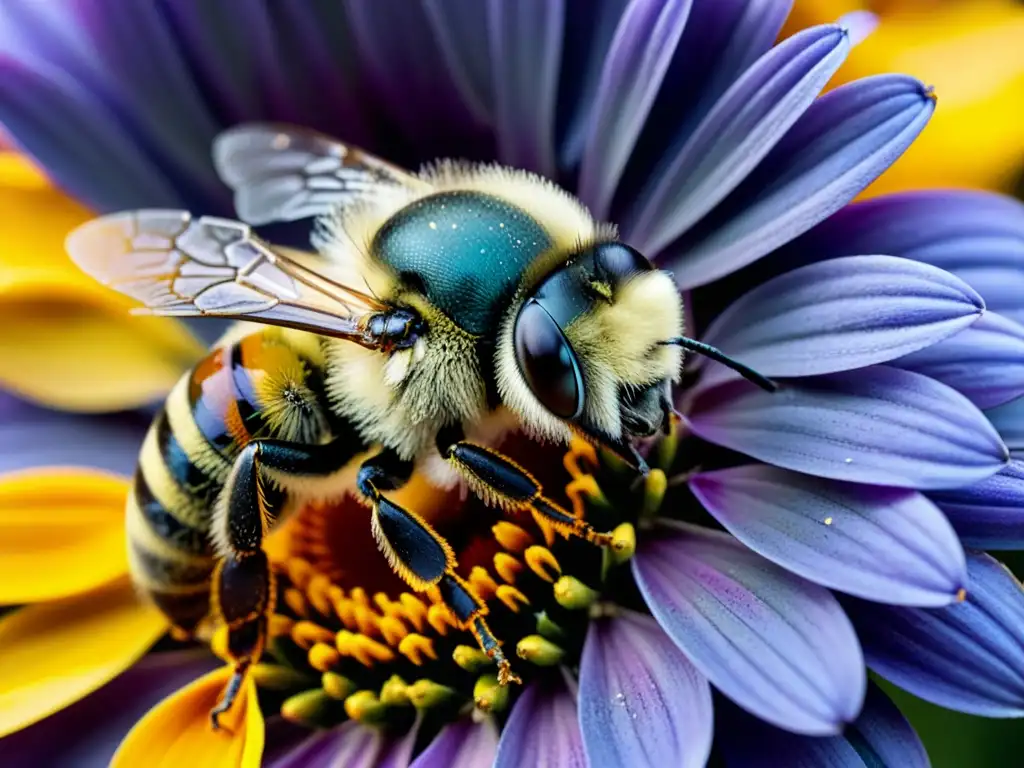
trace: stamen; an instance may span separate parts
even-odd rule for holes
[[[524,552],[524,560],[532,571],[545,581],[552,582],[561,574],[561,568],[557,560],[549,549],[534,544]]]
[[[553,591],[556,601],[563,607],[569,610],[582,610],[590,607],[599,596],[599,592],[589,587],[573,576],[563,576],[554,584]]]
[[[491,658],[482,650],[478,647],[459,644],[454,650],[452,656],[453,660],[460,668],[469,672],[478,672],[492,666]]]
[[[371,725],[386,722],[389,709],[387,705],[380,702],[375,692],[368,690],[360,690],[348,696],[344,701],[344,711],[352,719],[365,724]]]
[[[421,666],[425,663],[426,659],[437,660],[438,657],[432,639],[420,634],[413,633],[406,636],[398,645],[398,651],[416,666]]]
[[[502,580],[509,584],[514,584],[519,574],[523,571],[523,567],[522,563],[510,555],[504,552],[499,552],[494,557],[494,567],[496,572]]]
[[[501,521],[492,526],[492,532],[496,541],[506,550],[514,554],[520,554],[528,547],[535,543],[535,539],[523,528],[513,523],[506,521]]]
[[[546,638],[539,635],[529,635],[518,642],[516,650],[519,657],[539,666],[553,666],[560,663],[564,657],[565,653],[563,649]]]
[[[481,566],[474,566],[470,573],[468,581],[470,585],[478,596],[484,601],[488,601],[495,595],[498,585],[488,571]]]
[[[393,675],[382,686],[379,698],[381,702],[393,706],[406,706],[410,704],[410,700],[407,683],[397,675]]]
[[[473,697],[476,707],[485,713],[501,713],[507,708],[509,699],[509,686],[499,684],[496,674],[484,675],[477,679],[473,691]]]
[[[529,601],[525,595],[513,586],[505,584],[498,587],[496,594],[497,598],[511,611],[518,614],[521,607],[530,605]]]
[[[458,626],[450,611],[442,603],[436,602],[427,609],[427,621],[437,634],[444,636],[448,633],[449,629],[457,629]]]
[[[328,630],[308,620],[302,620],[294,624],[291,629],[290,635],[297,645],[304,650],[308,650],[316,643],[334,643],[334,634]]]
[[[424,709],[439,706],[448,702],[457,697],[456,691],[448,687],[427,679],[420,679],[407,688],[409,698],[417,709]]]
[[[308,660],[311,667],[319,672],[324,673],[331,671],[340,661],[340,654],[335,648],[325,643],[317,643],[310,648],[308,654]]]
[[[342,701],[349,697],[356,689],[356,685],[349,679],[333,672],[325,672],[321,679],[321,683],[324,690],[331,698]]]
[[[321,727],[332,719],[331,712],[335,701],[321,688],[305,691],[290,697],[283,702],[280,709],[281,715],[291,722],[313,728]]]

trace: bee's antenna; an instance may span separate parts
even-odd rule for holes
[[[771,392],[776,391],[777,385],[768,378],[730,357],[715,347],[687,337],[680,336],[658,342],[661,345],[674,345],[695,352],[724,365],[737,372],[744,378],[765,390]]]

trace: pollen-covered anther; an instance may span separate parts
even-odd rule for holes
[[[527,606],[530,604],[528,598],[519,590],[513,586],[505,584],[498,587],[496,594],[497,598],[513,613],[518,613],[522,606]]]
[[[531,635],[521,639],[517,644],[516,651],[519,657],[538,666],[553,666],[561,662],[565,654],[562,648],[549,640],[539,635]]]
[[[302,620],[297,622],[292,626],[290,634],[291,638],[298,646],[304,650],[308,650],[316,643],[333,643],[335,637],[334,633],[315,623],[307,620]]]
[[[561,606],[569,610],[582,610],[590,607],[600,594],[573,576],[566,575],[559,578],[553,587],[553,593],[556,600]]]
[[[322,675],[321,682],[323,690],[332,698],[336,700],[343,701],[353,693],[356,689],[356,685],[349,679],[334,672],[326,672]]]
[[[485,601],[490,600],[494,595],[497,589],[498,585],[488,571],[481,566],[474,566],[471,571],[467,580],[475,593],[480,598]]]
[[[384,723],[387,719],[389,706],[380,701],[375,691],[365,690],[359,690],[347,697],[344,701],[344,711],[352,719],[362,723],[370,725]]]
[[[450,629],[457,629],[458,626],[454,617],[449,609],[443,604],[439,602],[430,605],[427,611],[427,622],[436,633],[441,636],[445,636]]]
[[[668,486],[667,478],[664,472],[660,469],[655,468],[650,470],[644,481],[644,488],[640,514],[640,519],[649,519],[655,516],[660,509]]]
[[[295,614],[301,618],[307,618],[309,614],[309,607],[304,593],[293,586],[285,590],[283,594],[283,603]]]
[[[308,602],[322,615],[327,616],[331,615],[333,606],[329,596],[330,589],[335,586],[331,582],[324,574],[317,573],[310,579],[305,591]]]
[[[310,581],[317,572],[309,562],[301,558],[295,557],[291,557],[285,562],[284,569],[290,582],[297,588],[301,590],[305,590]]]
[[[461,668],[469,672],[478,672],[493,665],[493,661],[488,657],[486,653],[478,647],[461,644],[454,649],[452,655],[453,661]]]
[[[393,616],[384,616],[378,620],[378,628],[382,638],[389,645],[396,646],[408,635],[409,630],[405,624],[399,619]]]
[[[613,562],[618,565],[629,561],[636,552],[636,532],[634,527],[631,523],[625,522],[617,526],[612,532],[611,543],[608,551]]]
[[[305,691],[294,695],[285,700],[280,707],[280,712],[283,717],[291,722],[313,728],[321,727],[327,724],[331,718],[330,711],[333,700],[322,688],[318,688]]]
[[[269,636],[273,638],[290,635],[292,628],[296,623],[294,619],[277,613],[271,615],[269,619],[268,630]]]
[[[354,658],[366,667],[372,667],[376,662],[387,663],[395,658],[394,652],[386,646],[366,636],[344,630],[337,633],[335,640],[335,646],[341,655]]]
[[[591,474],[600,467],[597,452],[591,444],[575,436],[571,441],[569,449],[563,456],[563,464],[565,468],[574,479]]]
[[[422,631],[426,620],[427,612],[427,605],[417,597],[409,593],[404,593],[399,596],[399,602],[404,612],[404,618],[418,631]]]
[[[475,706],[480,710],[487,713],[499,713],[505,710],[508,704],[510,686],[500,684],[495,674],[490,674],[479,677],[474,686],[473,695]]]
[[[379,619],[376,613],[369,607],[357,604],[354,610],[354,616],[356,627],[361,634],[373,637],[381,636],[379,628]]]
[[[410,633],[404,637],[398,645],[398,651],[410,661],[417,666],[422,666],[426,659],[436,660],[438,657],[432,639],[417,633]]]
[[[550,583],[554,581],[561,573],[561,566],[551,551],[545,547],[534,545],[525,550],[524,559],[528,567],[542,579]]]
[[[509,521],[500,521],[492,526],[492,533],[496,541],[506,550],[514,554],[519,554],[536,542],[532,535],[523,528]]]
[[[392,706],[407,706],[411,703],[408,693],[408,685],[399,675],[394,675],[383,684],[380,693],[379,700],[383,703]]]
[[[340,653],[332,646],[322,642],[318,642],[310,648],[307,655],[308,661],[311,667],[321,673],[330,671],[340,662]]]
[[[499,552],[494,557],[493,563],[495,571],[502,580],[509,584],[514,584],[517,577],[523,570],[523,565],[520,561],[508,554],[503,552]]]
[[[261,690],[285,691],[294,690],[302,687],[310,681],[308,675],[298,670],[275,663],[257,663],[250,668],[250,674],[257,687]]]
[[[577,518],[584,517],[587,502],[604,507],[608,507],[609,503],[601,489],[595,477],[591,475],[585,475],[570,481],[565,487],[565,492],[571,503],[573,516]]]
[[[426,709],[446,704],[458,696],[453,689],[428,679],[422,679],[416,681],[407,688],[408,697],[417,709]]]

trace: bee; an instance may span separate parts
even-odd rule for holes
[[[214,724],[231,707],[248,669],[264,651],[275,598],[274,576],[261,543],[277,521],[299,505],[355,494],[367,503],[373,535],[385,559],[410,588],[441,600],[497,666],[501,684],[519,681],[486,622],[487,606],[458,573],[454,551],[414,509],[405,509],[388,496],[420,471],[439,486],[460,482],[500,512],[532,515],[547,537],[576,537],[603,548],[613,539],[549,497],[530,473],[494,448],[498,437],[513,427],[539,440],[565,443],[576,436],[616,452],[640,472],[647,470],[634,442],[668,427],[673,413],[670,387],[680,377],[683,348],[708,355],[768,389],[773,383],[718,351],[684,336],[683,304],[673,278],[617,237],[613,226],[596,222],[578,200],[540,176],[503,167],[442,161],[414,174],[325,136],[293,127],[255,124],[235,127],[217,138],[213,152],[217,172],[234,192],[239,221],[153,209],[111,214],[88,222],[69,235],[66,249],[81,270],[145,305],[136,311],[178,317],[203,316],[245,321],[178,382],[146,435],[126,510],[130,570],[135,584],[180,633],[191,634],[206,620],[226,629],[226,654],[235,671],[211,716]],[[314,254],[272,246],[255,235],[250,226],[315,217]]]

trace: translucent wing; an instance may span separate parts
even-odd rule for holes
[[[218,135],[213,146],[213,160],[220,178],[234,190],[236,211],[242,220],[254,225],[293,220],[320,215],[358,200],[374,197],[396,187],[419,189],[430,186],[419,178],[394,165],[321,134],[297,127],[268,124],[244,124]]]
[[[281,325],[360,341],[364,336],[365,317],[385,307],[365,294],[339,284],[264,243],[243,223],[212,217],[193,218],[187,211],[149,209],[107,215],[80,226],[69,235],[65,245],[73,261],[86,273],[118,291],[144,303],[143,313],[176,316],[213,316]]]

